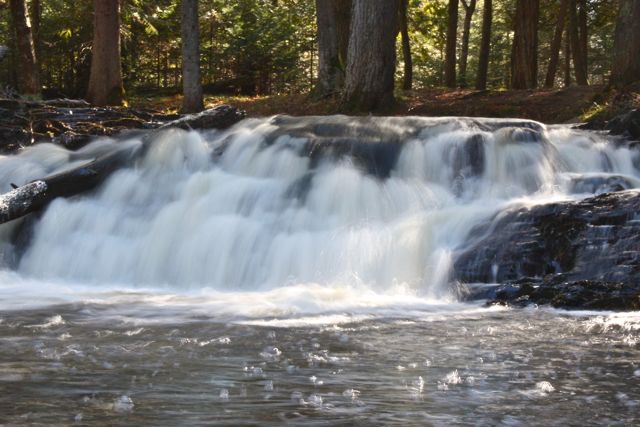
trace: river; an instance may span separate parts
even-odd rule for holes
[[[466,285],[450,281],[454,261],[475,226],[508,208],[584,198],[608,190],[609,183],[631,189],[640,187],[640,153],[633,147],[597,134],[519,120],[333,117],[249,119],[224,132],[165,131],[145,147],[140,135],[98,140],[74,154],[52,144],[40,144],[15,155],[0,157],[0,182],[5,188],[73,167],[121,144],[140,145],[145,154],[133,165],[114,173],[99,189],[87,195],[53,201],[42,215],[2,225],[0,236],[0,422],[10,425],[510,425],[633,425],[640,421],[640,313],[560,311],[544,307],[513,309],[459,300]]]

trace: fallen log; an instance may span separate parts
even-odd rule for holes
[[[121,145],[116,144],[114,150],[102,155],[79,166],[45,177],[37,179],[19,187],[15,186],[13,190],[0,196],[0,224],[15,220],[45,207],[53,200],[60,197],[71,197],[96,188],[112,173],[117,170],[133,163],[146,149],[151,143],[157,133],[163,130],[175,127],[185,129],[197,129],[226,128],[236,123],[244,117],[244,112],[229,106],[221,106],[197,114],[185,116],[177,120],[162,124],[145,135],[140,143]]]
[[[8,222],[39,210],[46,206],[53,200],[59,197],[70,197],[94,189],[100,184],[113,172],[130,163],[135,157],[140,148],[140,143],[120,148],[86,163],[78,167],[30,182],[0,196],[0,224]]]

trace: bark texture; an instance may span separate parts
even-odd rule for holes
[[[31,0],[30,9],[30,17],[34,47],[35,54],[36,60],[36,64],[40,73],[41,44],[40,35],[40,28],[42,9],[40,0]]]
[[[19,72],[17,73],[18,81],[18,89],[22,94],[38,96],[40,92],[39,76],[32,31],[28,11],[25,0],[10,0],[10,8],[13,25],[16,36],[16,41],[18,53],[18,58]]]
[[[581,50],[581,54],[584,62],[585,73],[588,75],[588,31],[588,19],[587,4],[587,0],[578,0],[578,19],[579,41]]]
[[[413,74],[413,66],[408,28],[408,0],[400,0],[400,10],[399,14],[401,39],[404,65],[403,86],[404,90],[412,90]]]
[[[566,27],[565,34],[564,57],[565,57],[564,72],[564,86],[567,87],[571,86],[572,82],[571,69],[571,49],[570,32],[568,26]]]
[[[545,87],[550,88],[554,86],[556,76],[559,62],[561,43],[562,45],[562,36],[564,31],[567,11],[568,7],[568,0],[561,0],[559,7],[558,18],[554,35],[551,46],[550,59],[546,77],[545,80]]]
[[[450,88],[455,88],[457,83],[456,74],[456,58],[457,36],[458,12],[458,6],[459,0],[449,0],[448,7],[448,18],[447,35],[445,55],[445,85]]]
[[[200,54],[199,33],[198,10],[198,0],[182,0],[181,9],[182,19],[181,23],[182,41],[182,59],[183,81],[183,100],[182,111],[186,113],[192,113],[202,111],[204,108],[200,68]]]
[[[318,78],[316,92],[320,97],[330,96],[339,92],[344,83],[349,37],[349,29],[352,4],[351,0],[316,0],[317,35],[318,47]]]
[[[584,55],[583,44],[580,37],[577,7],[577,0],[569,0],[569,29],[570,35],[572,56],[576,81],[578,85],[584,86],[588,85],[587,76],[586,59]]]
[[[515,29],[511,62],[511,85],[513,89],[531,89],[537,87],[537,73],[538,63],[537,59],[538,47],[539,0],[517,0],[515,20]]]
[[[371,111],[389,108],[394,102],[394,77],[396,56],[395,47],[395,37],[397,33],[397,21],[399,0],[354,0],[347,61],[346,79],[343,97],[343,108],[347,110]]]
[[[91,104],[99,106],[114,105],[122,105],[124,92],[122,80],[120,50],[120,7],[119,0],[94,0],[94,29],[90,77],[87,95],[87,99]]]
[[[467,68],[469,47],[470,33],[473,14],[475,13],[477,0],[461,0],[465,13],[463,25],[463,31],[460,57],[459,72],[459,77],[460,87],[467,87]]]
[[[640,24],[640,1],[636,0],[621,0],[619,11],[616,24],[611,81],[612,85],[618,87],[640,80]]]
[[[483,13],[482,34],[479,56],[478,71],[476,82],[476,89],[481,90],[486,90],[487,86],[487,78],[489,61],[493,13],[492,0],[485,0],[484,3]]]

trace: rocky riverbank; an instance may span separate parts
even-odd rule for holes
[[[533,303],[550,305],[558,308],[584,309],[640,310],[640,191],[630,190],[608,193],[576,202],[563,202],[516,209],[501,213],[490,221],[472,231],[473,246],[458,255],[455,265],[455,279],[465,283],[498,283],[498,285],[469,285],[467,299],[486,299],[491,303],[509,304],[521,306]]]
[[[501,213],[472,231],[464,250],[456,254],[453,279],[465,285],[467,299],[485,299],[491,304],[525,305],[535,303],[564,308],[631,310],[640,310],[640,190],[628,190],[636,186],[621,175],[592,175],[574,181],[573,192],[602,194],[582,201],[568,201],[530,207],[517,207]],[[65,99],[39,102],[16,100],[0,100],[0,151],[8,153],[37,142],[53,142],[71,149],[79,148],[96,136],[169,127],[204,129],[229,127],[246,117],[244,112],[229,106],[220,106],[196,115],[167,115],[155,110],[123,108],[92,108],[83,101]],[[401,146],[398,142],[419,131],[421,123],[404,122],[403,132],[378,129],[371,118],[350,119],[337,117],[317,118],[309,123],[281,115],[272,122],[281,128],[265,141],[269,143],[281,135],[291,135],[309,139],[305,152],[314,164],[319,159],[348,155],[367,172],[381,179],[388,177],[396,162]],[[32,206],[38,209],[56,197],[66,197],[95,188],[110,171],[120,167],[122,153],[110,153],[88,164],[39,181],[47,184],[45,197]],[[589,127],[621,136],[620,143],[631,148],[637,147],[640,136],[640,111],[632,110],[605,123],[591,123]],[[482,140],[474,136],[465,146],[470,151],[454,153],[460,170],[466,165],[473,176],[482,174]],[[491,132],[503,127],[513,127],[517,122],[486,121],[482,123],[464,119]],[[528,142],[536,132],[530,126],[540,126],[533,122],[517,124]],[[3,218],[7,221],[20,217],[9,211]],[[23,194],[17,189],[4,197],[19,195]],[[24,201],[13,204],[24,209]]]
[[[245,112],[230,106],[220,106],[195,115],[186,115],[166,114],[161,111],[145,108],[103,107],[92,107],[83,100],[62,99],[43,101],[33,101],[14,99],[0,99],[0,153],[9,153],[38,142],[52,142],[74,150],[86,145],[94,136],[110,136],[133,130],[154,129],[165,126],[200,129],[219,128],[226,128],[245,118]]]

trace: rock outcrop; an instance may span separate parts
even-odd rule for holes
[[[498,285],[470,285],[468,299],[484,298],[493,303],[505,303],[524,305],[531,303],[544,304],[565,308],[583,308],[640,310],[640,191],[631,190],[608,193],[576,202],[562,202],[502,212],[489,222],[473,230],[471,234],[472,244],[456,257],[454,279],[464,283],[497,283]]]
[[[0,99],[0,153],[8,153],[38,142],[50,142],[57,143],[69,149],[75,150],[85,145],[95,136],[111,136],[126,131],[138,129],[155,129],[161,127],[174,127],[199,129],[226,128],[245,118],[245,113],[237,108],[225,105],[210,109],[198,114],[184,116],[167,114],[147,108],[92,107],[83,100],[62,99],[43,101],[32,101],[13,99]]]

